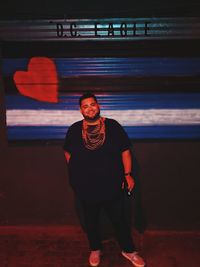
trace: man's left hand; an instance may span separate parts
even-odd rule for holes
[[[135,183],[134,178],[130,175],[126,176],[125,177],[127,184],[127,189],[131,192],[133,189],[135,185]],[[123,181],[122,188],[124,188],[124,183]]]

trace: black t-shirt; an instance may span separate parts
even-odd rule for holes
[[[82,121],[79,121],[70,126],[66,135],[64,146],[64,150],[69,152],[71,155],[69,162],[69,175],[70,183],[76,194],[82,199],[90,201],[100,201],[107,200],[118,194],[121,190],[122,183],[124,178],[124,169],[121,156],[122,152],[130,148],[131,143],[126,133],[120,124],[116,120],[105,118],[105,127],[106,135],[104,143],[101,147],[95,150],[89,150],[84,145],[82,137]]]

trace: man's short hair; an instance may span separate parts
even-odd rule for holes
[[[92,98],[97,102],[98,102],[96,96],[91,92],[87,92],[83,94],[79,99],[79,105],[80,107],[83,100],[88,98]]]

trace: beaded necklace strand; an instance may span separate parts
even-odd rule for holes
[[[82,129],[82,136],[84,144],[86,148],[91,150],[95,150],[101,147],[103,144],[105,140],[105,118],[101,117],[98,121],[97,124],[93,125],[88,124],[88,123],[85,119],[83,120]]]

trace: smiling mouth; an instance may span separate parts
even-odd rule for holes
[[[97,120],[100,116],[100,111],[96,112],[97,111],[90,111],[90,112],[84,115],[83,115],[85,119],[89,121],[93,121]]]
[[[87,114],[90,115],[95,115],[95,112],[93,111],[91,111]]]

